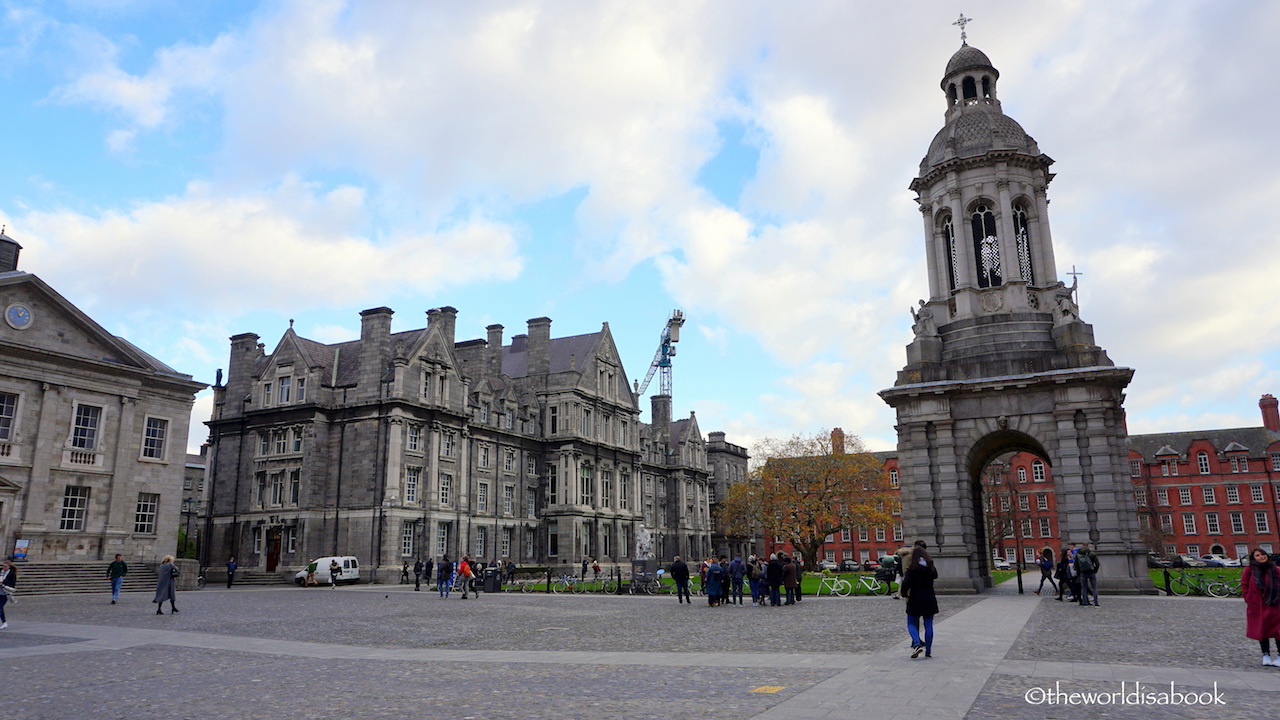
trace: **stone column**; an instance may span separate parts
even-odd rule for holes
[[[1037,285],[1046,286],[1058,281],[1058,276],[1048,217],[1047,184],[1037,184],[1034,189],[1037,218],[1032,225],[1032,243],[1034,260],[1037,264],[1041,278]]]
[[[47,522],[52,516],[46,517],[44,510],[47,500],[47,494],[51,489],[50,476],[51,460],[62,457],[66,438],[57,428],[57,414],[61,401],[60,387],[43,382],[36,432],[30,444],[32,466],[23,501],[20,531],[24,537],[51,529]],[[33,553],[38,549],[32,548]]]

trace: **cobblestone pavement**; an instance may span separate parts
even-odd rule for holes
[[[603,718],[875,718],[1255,718],[1272,716],[1280,694],[1280,671],[1258,666],[1257,643],[1243,638],[1243,604],[1238,600],[1104,596],[1101,608],[1084,608],[1027,594],[942,598],[933,660],[910,660],[901,602],[888,598],[810,598],[791,608],[680,606],[672,597],[491,595],[464,601],[402,586],[360,586],[330,589],[250,588],[179,593],[179,615],[156,616],[148,594],[127,594],[113,607],[107,595],[30,597],[6,608],[11,625],[0,633],[0,665],[5,675],[5,720],[68,718],[520,718],[569,720]],[[1044,705],[1028,702],[1027,691],[1056,685],[1064,692],[1114,692],[1134,682],[1200,692],[1218,683],[1225,706]]]

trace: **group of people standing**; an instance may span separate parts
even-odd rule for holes
[[[1042,593],[1044,585],[1047,581],[1056,595],[1056,600],[1063,601],[1065,595],[1067,601],[1076,602],[1083,606],[1100,607],[1098,593],[1097,574],[1101,566],[1099,558],[1089,546],[1088,542],[1070,544],[1062,549],[1056,561],[1053,549],[1047,546],[1042,549],[1037,564],[1041,571],[1041,581],[1034,593],[1038,595]]]

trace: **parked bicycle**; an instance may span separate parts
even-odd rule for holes
[[[869,576],[861,573],[853,585],[853,590],[855,593],[865,589],[869,594],[880,595],[887,595],[890,591],[890,587],[889,583],[884,582],[873,576]]]
[[[648,594],[656,594],[662,592],[666,589],[662,581],[664,570],[660,569],[653,574],[642,573],[640,574],[633,573],[630,581],[628,584],[628,590],[630,594],[634,595],[643,593]],[[671,585],[671,592],[674,592],[674,585]]]
[[[196,587],[198,590],[202,590],[206,587],[206,582],[205,571],[203,567],[199,569],[196,579]]]
[[[577,593],[582,592],[581,587],[581,582],[576,577],[565,574],[560,576],[560,578],[553,582],[551,588],[553,593],[560,593],[564,592]]]
[[[1202,574],[1177,571],[1172,571],[1169,587],[1173,594],[1180,596],[1186,596],[1193,593],[1197,595],[1208,595],[1219,598],[1227,597],[1232,594],[1230,587],[1218,578],[1211,578]]]
[[[820,579],[818,590],[815,595],[820,597],[825,589],[828,593],[842,597],[848,596],[854,589],[853,583],[847,580],[824,572]]]

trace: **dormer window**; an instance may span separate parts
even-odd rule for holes
[[[278,403],[285,404],[291,402],[292,386],[290,377],[281,377],[277,379],[278,387]]]

